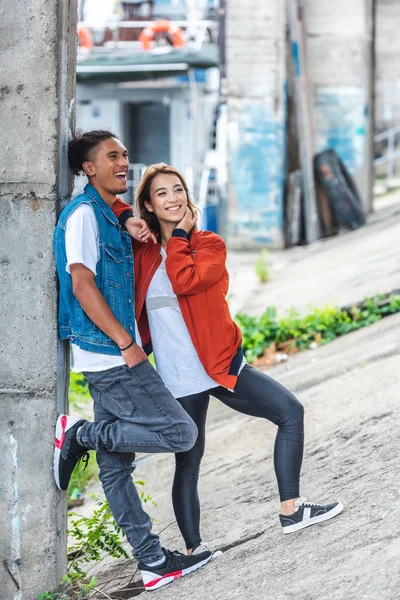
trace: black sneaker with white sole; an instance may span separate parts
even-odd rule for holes
[[[138,565],[142,578],[145,590],[152,591],[170,583],[202,567],[212,559],[212,554],[209,550],[198,554],[189,556],[175,551],[173,552],[163,548],[165,559],[160,565],[153,567],[140,563]]]
[[[54,475],[56,484],[59,489],[64,491],[67,490],[71,475],[77,463],[81,460],[85,465],[85,469],[89,458],[89,454],[87,449],[79,444],[76,439],[76,433],[79,427],[87,421],[62,414],[58,417],[56,427],[56,433],[54,457]]]
[[[279,515],[282,528],[284,534],[295,532],[307,527],[330,519],[336,516],[342,512],[344,507],[342,503],[338,502],[324,505],[308,502],[304,499],[297,499],[295,505],[297,509],[292,515]]]

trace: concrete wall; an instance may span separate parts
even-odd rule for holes
[[[285,150],[285,82],[286,78],[285,57],[285,2],[274,0],[268,2],[228,0],[226,17],[226,51],[228,92],[227,96],[228,110],[228,216],[227,236],[230,246],[236,248],[248,248],[260,246],[283,247],[283,189]]]
[[[400,125],[400,37],[397,32],[400,25],[400,3],[396,0],[377,0],[376,17],[376,86],[375,90],[376,98],[376,128],[380,130]]]
[[[52,471],[58,359],[65,366],[62,353],[57,356],[56,311],[56,285],[52,249],[52,238],[56,217],[57,199],[68,194],[68,179],[65,167],[65,149],[73,108],[76,31],[76,2],[30,0],[26,2],[6,2],[2,4],[0,46],[2,65],[0,77],[0,106],[2,126],[0,130],[0,282],[1,315],[0,326],[0,594],[1,600],[36,600],[39,593],[58,584],[66,566],[66,497],[55,490]],[[60,399],[62,403],[65,381],[60,381]]]
[[[317,0],[304,0],[304,9],[307,37],[307,60],[312,99],[314,108],[315,147],[317,152],[329,146],[336,150],[346,166],[354,175],[365,204],[369,203],[370,188],[371,154],[370,138],[371,134],[369,121],[371,88],[370,53],[371,49],[370,28],[371,4],[370,0]]]

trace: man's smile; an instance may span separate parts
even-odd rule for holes
[[[127,172],[128,171],[120,170],[115,175],[118,180],[122,182],[126,182]]]

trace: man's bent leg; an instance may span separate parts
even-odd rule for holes
[[[110,453],[101,447],[95,456],[100,469],[100,479],[114,519],[124,532],[133,550],[133,554],[137,560],[146,564],[155,562],[164,558],[159,539],[157,535],[151,532],[152,523],[150,517],[143,509],[142,504],[132,478],[132,473],[135,468],[133,464],[135,457],[134,453]],[[94,417],[96,422],[102,421],[111,423],[114,418],[112,414],[103,407],[94,398]]]
[[[197,429],[195,424],[165,386],[161,379],[147,360],[131,368],[123,366],[96,373],[85,373],[93,399],[113,416],[112,420],[97,420],[93,423],[86,422],[79,430],[77,440],[84,447],[98,450],[104,449],[110,452],[127,453],[144,452],[151,453],[188,451],[194,444],[197,437]]]

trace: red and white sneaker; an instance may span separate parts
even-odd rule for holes
[[[79,427],[87,421],[62,414],[57,418],[54,458],[54,471],[55,483],[60,490],[67,490],[71,475],[77,463],[82,459],[86,467],[89,457],[88,450],[79,444],[76,439],[76,433]]]
[[[163,548],[165,559],[161,564],[154,567],[150,567],[141,563],[138,564],[143,581],[144,587],[146,591],[153,591],[178,579],[202,567],[212,559],[212,554],[209,550],[199,554],[190,556],[176,552],[169,551]]]

